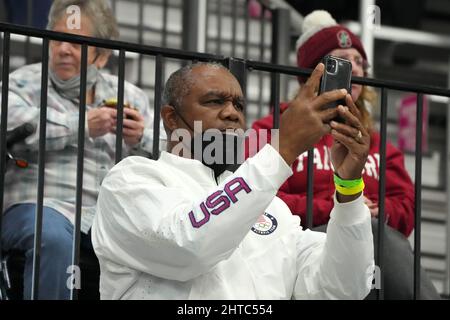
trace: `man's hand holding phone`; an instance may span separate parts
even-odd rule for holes
[[[337,106],[340,117],[346,122],[340,123],[334,120],[330,122],[331,131],[334,141],[331,150],[331,159],[335,172],[341,179],[348,180],[353,180],[361,178],[364,167],[368,156],[370,145],[370,136],[368,132],[361,122],[358,116],[359,112],[349,93],[345,99],[346,106]],[[337,193],[338,201],[345,202],[351,201],[357,198],[359,194],[347,196]]]
[[[321,78],[324,71],[324,63],[319,63],[314,70],[306,83],[302,85],[295,98],[289,103],[289,107],[282,114],[280,119],[279,142],[279,153],[290,166],[298,156],[314,146],[321,138],[331,130],[329,122],[337,116],[337,108],[324,108],[325,105],[339,99],[343,99],[347,93],[346,90],[334,90],[317,95]]]
[[[331,159],[336,173],[343,179],[348,180],[360,178],[369,152],[370,137],[360,120],[360,114],[349,93],[346,88],[336,88],[323,91],[318,95],[319,85],[326,86],[323,77],[326,73],[326,68],[323,63],[319,63],[314,70],[306,83],[302,85],[295,99],[290,102],[290,106],[281,116],[279,138],[279,149],[280,153],[289,165],[303,152],[313,147],[323,136],[331,131],[334,141],[331,151]],[[348,196],[337,194],[339,202],[347,202],[353,200],[360,195]],[[342,123],[335,120],[337,116],[341,117]]]
[[[323,58],[323,62],[325,66],[325,69],[320,82],[319,94],[326,92],[331,91],[338,89],[346,89],[351,95],[351,86],[352,66],[351,61],[341,58],[328,55]],[[326,105],[326,108],[334,108],[340,105],[345,105],[345,100],[341,99],[332,102]],[[344,119],[339,116],[333,119],[338,122],[344,122]]]

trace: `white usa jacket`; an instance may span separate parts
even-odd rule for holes
[[[342,204],[335,202],[326,234],[301,230],[298,217],[291,214],[287,206],[275,195],[279,187],[293,173],[275,149],[267,145],[255,156],[247,160],[234,174],[226,172],[220,176],[217,184],[212,170],[195,160],[182,158],[164,151],[157,162],[141,157],[128,157],[113,168],[104,180],[99,196],[96,215],[92,229],[92,241],[101,266],[100,290],[102,299],[362,299],[367,295],[372,282],[374,263],[370,214],[361,197],[352,202]]]

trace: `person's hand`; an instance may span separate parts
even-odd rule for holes
[[[106,134],[112,131],[116,125],[117,111],[114,109],[107,107],[98,108],[92,109],[87,112],[87,116],[89,135],[92,139]]]
[[[331,120],[330,124],[332,129],[331,133],[334,139],[333,145],[331,149],[331,158],[335,171],[341,179],[350,180],[361,178],[362,172],[366,162],[369,150],[370,142],[370,137],[367,131],[362,124],[358,117],[359,112],[350,95],[348,93],[345,100],[348,107],[338,106],[338,113],[347,123],[339,123]]]
[[[364,196],[364,202],[368,207],[370,211],[372,219],[378,217],[378,211],[379,213],[378,204],[374,202],[373,202],[368,198]]]
[[[123,138],[126,144],[130,146],[133,146],[140,142],[143,135],[145,125],[144,123],[144,119],[140,113],[136,109],[132,108],[124,108],[123,133]],[[112,131],[115,133],[116,131],[115,125]]]
[[[341,179],[348,180],[352,180],[361,178],[363,169],[367,160],[370,144],[370,137],[367,131],[364,127],[359,119],[359,112],[352,99],[349,93],[345,100],[348,107],[338,106],[338,114],[345,120],[345,124],[332,121],[330,123],[332,129],[331,133],[334,139],[333,145],[331,149],[331,159],[335,172]],[[360,194],[350,195],[345,196],[337,192],[336,195],[339,202],[348,202],[353,200],[360,196]]]
[[[289,103],[287,110],[281,115],[280,124],[280,128],[278,137],[279,141],[279,152],[289,166],[291,165],[297,157],[305,151],[313,147],[320,139],[324,135],[330,132],[329,121],[337,115],[337,108],[325,109],[322,107],[327,103],[344,98],[347,92],[345,89],[326,92],[318,96],[317,93],[324,67],[323,63],[319,63],[316,67],[307,81],[300,89],[295,99]]]

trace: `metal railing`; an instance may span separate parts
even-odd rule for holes
[[[199,4],[202,0],[111,0],[111,5],[122,34],[122,38],[129,42],[181,49],[190,51],[214,53],[220,55],[289,65],[288,57],[290,48],[290,15],[287,9],[277,9],[267,6],[267,1],[257,1],[261,7],[260,16],[251,16],[249,12],[249,0],[204,0],[207,8],[202,8],[206,17],[204,39],[200,39],[201,35],[197,30],[200,25],[198,17]],[[250,118],[255,119],[260,118],[266,109],[257,107],[265,104],[268,110],[273,100],[272,96],[267,96],[264,92],[269,92],[274,79],[261,72],[254,72],[248,82],[252,89],[247,97],[249,102]],[[28,37],[18,37],[12,34],[12,39],[16,40],[20,45],[11,46],[11,53],[19,57],[24,57],[23,61],[27,64],[39,61],[41,46],[39,39]],[[133,56],[129,55],[127,61],[133,64],[133,71],[127,73],[133,75],[133,79],[129,79],[147,92],[152,94],[154,87],[154,83],[143,76],[142,69],[154,62],[139,53]],[[288,79],[282,76],[280,80],[281,89],[280,93],[282,99],[286,99],[288,94]],[[32,1],[28,1],[28,10],[24,13],[27,17],[27,26],[31,26],[32,14]],[[117,55],[113,55],[107,67],[113,72],[117,72]],[[163,59],[163,78],[174,67]],[[160,13],[158,17],[161,23],[154,23],[155,19],[148,18],[149,14],[156,11]],[[204,50],[198,50],[196,44],[204,41]],[[11,67],[17,67],[20,60],[15,60]],[[135,19],[127,18],[134,15]]]
[[[6,135],[8,108],[10,34],[19,34],[43,39],[42,54],[42,76],[41,105],[39,141],[38,188],[34,250],[33,263],[33,284],[31,297],[35,300],[38,296],[39,263],[40,257],[43,201],[45,145],[46,133],[45,129],[47,105],[46,100],[47,96],[48,68],[49,51],[48,50],[49,40],[56,40],[80,44],[82,48],[79,125],[78,138],[77,173],[76,194],[76,204],[73,255],[73,265],[79,265],[79,258],[83,177],[84,141],[85,133],[86,90],[87,50],[88,46],[100,47],[120,51],[119,58],[118,119],[116,142],[116,154],[115,161],[119,162],[122,157],[123,102],[124,90],[125,52],[131,52],[156,57],[155,91],[153,151],[154,156],[159,154],[159,118],[162,82],[162,57],[184,60],[207,61],[222,61],[222,57],[214,55],[171,49],[107,40],[97,39],[43,30],[38,30],[27,27],[0,23],[0,30],[3,34],[3,52],[1,122],[0,157],[2,157],[0,163],[0,211],[3,212],[5,175]],[[71,297],[76,299],[77,295],[76,290],[72,289]],[[2,247],[0,242],[0,260],[2,257]],[[1,229],[2,215],[0,215],[0,231]]]
[[[118,127],[115,162],[119,161],[122,157],[123,98],[124,90],[125,54],[129,52],[154,57],[156,66],[154,77],[155,77],[153,155],[159,155],[159,131],[161,94],[163,85],[162,68],[162,59],[169,58],[184,61],[214,61],[226,64],[237,78],[245,91],[248,73],[256,71],[268,73],[273,76],[272,94],[274,105],[274,128],[279,128],[280,90],[280,75],[301,76],[308,76],[311,70],[252,60],[229,58],[219,55],[209,54],[116,41],[91,38],[0,23],[0,30],[3,34],[3,47],[2,90],[0,141],[0,175],[0,209],[3,213],[3,203],[5,176],[5,135],[7,126],[8,102],[10,35],[18,34],[42,39],[42,79],[39,145],[39,169],[35,241],[32,298],[38,298],[37,280],[39,273],[39,265],[41,241],[40,237],[41,229],[43,201],[46,109],[48,47],[50,39],[81,44],[82,52],[79,125],[78,136],[78,172],[76,188],[76,204],[73,253],[73,265],[78,265],[79,259],[81,209],[83,183],[84,131],[86,103],[85,88],[87,62],[87,46],[100,47],[119,51]],[[415,158],[416,163],[415,182],[415,242],[414,251],[415,257],[414,298],[420,297],[420,256],[421,214],[422,134],[422,94],[429,94],[450,97],[450,90],[425,86],[411,86],[406,83],[353,77],[353,82],[381,89],[381,146],[380,150],[379,221],[378,253],[380,270],[383,264],[384,204],[385,189],[386,133],[387,95],[388,90],[415,92],[418,98],[417,115],[416,151]],[[308,180],[308,213],[307,224],[311,226],[312,218],[313,180]],[[312,176],[313,166],[308,163],[308,176]],[[77,299],[77,291],[72,289],[72,298]],[[377,297],[383,299],[383,285]],[[313,159],[312,149],[307,158]],[[1,227],[2,215],[0,215],[0,231]],[[0,244],[0,259],[2,253]]]
[[[380,146],[379,190],[378,243],[377,254],[379,258],[378,267],[383,271],[384,257],[384,230],[385,212],[384,201],[385,197],[386,167],[387,113],[387,98],[388,90],[394,90],[408,92],[413,92],[417,94],[417,100],[415,162],[415,209],[414,242],[414,299],[420,298],[420,268],[421,246],[421,237],[422,179],[422,130],[423,108],[423,95],[426,94],[446,97],[450,97],[450,90],[428,86],[411,85],[403,82],[372,79],[356,77],[352,77],[352,83],[355,83],[380,88],[381,92],[380,137],[381,137]],[[296,76],[301,75],[309,75],[309,71],[293,67],[282,66],[265,63],[250,61],[246,61],[246,67],[249,68],[279,74],[287,74]],[[308,177],[307,206],[307,214],[306,225],[311,228],[313,214],[312,210],[313,188],[313,163],[314,155],[313,150],[308,150],[308,157],[307,173]],[[379,299],[383,299],[384,294],[383,273],[381,273],[381,287],[377,293]],[[279,101],[276,100],[274,106],[274,115],[279,114]],[[274,117],[273,128],[279,128],[279,117]],[[278,96],[277,87],[274,96]]]

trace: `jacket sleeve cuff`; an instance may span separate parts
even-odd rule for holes
[[[364,202],[363,198],[363,194],[356,199],[350,202],[342,203],[338,202],[335,192],[334,197],[334,207],[329,217],[334,220],[337,224],[346,226],[353,225],[365,222],[366,220],[370,218],[370,212],[367,206]]]

